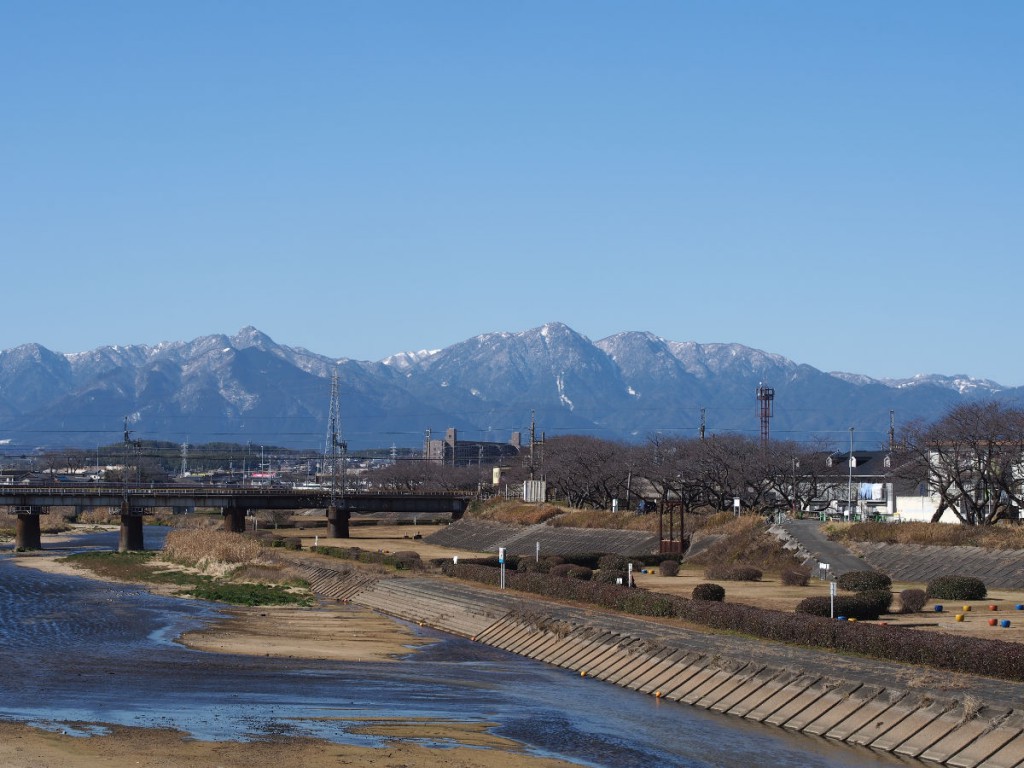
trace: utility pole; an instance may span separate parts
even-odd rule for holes
[[[702,442],[705,438],[706,416],[706,411],[704,407],[700,407],[700,418],[699,437]]]
[[[848,460],[849,473],[848,486],[848,510],[851,523],[854,517],[853,504],[853,485],[852,481],[853,477],[854,455],[854,427],[849,427],[850,439],[850,448]]]
[[[891,455],[895,450],[895,423],[894,410],[891,408],[890,413],[889,442],[889,449]]]
[[[530,441],[529,470],[529,474],[530,480],[535,479],[535,456],[534,456],[536,432],[535,431],[535,411],[531,410]]]

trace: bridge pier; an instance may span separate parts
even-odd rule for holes
[[[41,549],[40,507],[30,507],[23,511],[19,510],[17,514],[15,545],[16,550],[20,551]]]
[[[333,538],[350,538],[349,527],[350,513],[347,507],[339,508],[335,506],[330,506],[327,508],[328,530],[328,537]]]
[[[246,529],[246,509],[228,508],[223,509],[224,520],[223,529],[227,531],[238,533],[244,533]]]
[[[118,552],[144,551],[143,524],[143,519],[141,514],[130,509],[126,503],[121,506],[121,521]]]

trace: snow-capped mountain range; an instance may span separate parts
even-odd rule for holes
[[[110,346],[73,354],[56,353],[33,343],[0,352],[0,438],[22,448],[62,445],[92,446],[119,441],[125,415],[135,438],[197,443],[231,442],[314,448],[323,446],[334,369],[340,379],[342,431],[351,447],[421,447],[426,431],[456,427],[465,440],[507,441],[513,431],[526,432],[533,414],[539,434],[577,433],[637,441],[655,432],[694,437],[704,416],[707,432],[760,433],[755,389],[762,383],[775,389],[772,435],[780,439],[843,439],[851,425],[857,429],[859,444],[881,443],[893,412],[899,421],[937,418],[949,407],[966,399],[994,398],[1017,405],[1024,390],[966,376],[931,375],[881,381],[857,374],[824,372],[771,353],[738,345],[670,341],[646,332],[624,332],[593,342],[560,322],[525,331],[484,334],[442,349],[396,354],[377,362],[338,359],[279,344],[250,326],[232,336],[216,335],[152,346]]]

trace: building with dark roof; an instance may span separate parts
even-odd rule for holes
[[[519,456],[521,448],[521,433],[513,432],[510,439],[507,443],[459,440],[456,428],[448,428],[443,439],[432,439],[428,429],[424,442],[424,459],[451,466],[471,466],[475,465],[492,466],[501,465],[509,460]]]

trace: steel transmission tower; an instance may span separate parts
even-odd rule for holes
[[[334,537],[349,538],[349,513],[344,501],[347,444],[341,439],[340,424],[340,404],[339,381],[337,369],[335,369],[332,378],[327,437],[324,460],[325,466],[330,475],[330,505],[328,511],[330,535]],[[339,463],[341,472],[341,481],[339,485]]]

